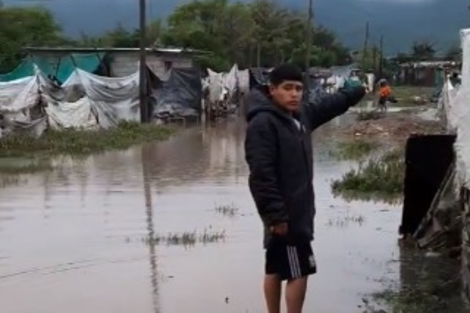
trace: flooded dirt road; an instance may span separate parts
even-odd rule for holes
[[[243,123],[231,122],[212,128],[187,130],[168,141],[133,148],[128,151],[109,153],[74,162],[65,162],[63,170],[30,176],[27,183],[0,189],[0,294],[1,312],[16,313],[148,313],[265,312],[260,281],[264,270],[261,225],[247,187],[247,172],[243,152]],[[316,134],[315,182],[317,199],[316,239],[314,246],[320,272],[312,279],[305,307],[310,312],[363,312],[358,306],[364,293],[373,292],[381,288],[383,279],[399,279],[397,233],[401,212],[395,207],[380,203],[346,202],[330,194],[330,180],[338,177],[352,165],[332,158],[329,152],[333,144],[328,131],[338,123],[334,121]],[[145,239],[160,234],[200,231],[205,229],[225,230],[227,236],[224,242],[201,244],[190,247],[145,244]],[[239,208],[239,214],[228,216],[216,212],[215,206],[232,204]]]

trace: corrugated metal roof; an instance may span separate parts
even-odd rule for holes
[[[76,53],[84,53],[107,52],[137,52],[141,49],[137,48],[133,48],[125,47],[120,48],[108,47],[67,47],[25,47],[24,50],[28,52],[53,52]],[[210,52],[200,50],[180,48],[149,48],[145,49],[149,52],[166,53],[178,54],[182,53],[189,54],[204,54]]]
[[[400,64],[401,67],[411,67],[415,68],[426,67],[433,67],[452,66],[458,66],[459,64],[458,62],[452,61],[419,61],[417,62],[408,62]]]

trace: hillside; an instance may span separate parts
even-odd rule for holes
[[[447,46],[458,41],[458,29],[468,26],[470,21],[470,12],[467,8],[468,0],[412,0],[314,0],[315,21],[334,30],[347,45],[352,48],[358,48],[362,46],[364,39],[366,21],[370,22],[371,42],[378,42],[381,34],[385,37],[385,50],[389,53],[408,50],[414,39],[429,39],[435,41],[441,50],[445,50]],[[90,34],[98,34],[113,27],[119,22],[128,27],[135,27],[138,23],[138,8],[135,0],[82,0],[78,1],[66,0],[36,0],[53,11],[66,33],[72,36],[76,36],[83,32]],[[149,0],[149,15],[156,17],[164,17],[171,13],[177,5],[184,3],[189,0]],[[296,9],[303,9],[308,4],[306,0],[299,1],[277,0]],[[31,5],[34,1],[24,2],[20,0],[4,0],[6,5]]]

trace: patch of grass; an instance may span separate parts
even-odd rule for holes
[[[216,205],[215,210],[216,212],[221,214],[225,216],[232,217],[236,216],[238,214],[239,210],[237,206],[234,205],[236,204],[231,203],[233,204],[223,205]]]
[[[395,196],[401,194],[403,190],[405,163],[403,158],[398,151],[393,151],[385,154],[377,159],[373,159],[360,163],[358,169],[353,169],[343,175],[341,179],[333,181],[331,185],[333,192],[337,194],[348,193],[355,193],[374,194],[382,196]]]
[[[0,139],[0,157],[31,157],[41,155],[45,156],[56,155],[84,155],[101,152],[108,150],[124,149],[136,144],[148,141],[166,139],[175,131],[172,128],[132,122],[122,122],[117,127],[106,130],[100,130],[88,131],[71,129],[61,130],[60,131],[49,129],[39,138],[31,137],[24,134],[12,134],[4,138]]]
[[[332,154],[337,157],[341,159],[352,159],[354,160],[362,158],[368,155],[379,147],[378,143],[361,139],[354,139],[354,140],[346,142],[339,143],[338,148]]]
[[[344,200],[348,202],[355,201],[369,202],[378,203],[383,203],[391,205],[398,205],[402,204],[403,199],[400,194],[392,194],[388,195],[383,193],[377,192],[372,192],[374,193],[368,192],[369,193],[364,192],[350,191],[333,191],[333,196],[340,196]]]
[[[219,242],[225,240],[226,236],[225,231],[216,232],[205,230],[201,233],[196,231],[192,232],[171,233],[164,235],[157,235],[152,238],[144,238],[143,240],[146,244],[157,245],[161,244],[172,245],[176,245],[191,246],[195,245],[199,243],[205,244]]]

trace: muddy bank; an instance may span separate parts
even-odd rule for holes
[[[384,116],[379,117],[375,119],[365,120],[357,120],[348,125],[340,126],[338,129],[338,135],[345,139],[360,138],[364,138],[383,141],[386,140],[394,144],[403,144],[411,134],[440,134],[445,132],[445,128],[441,121],[433,120],[425,120],[416,113],[406,112],[398,112],[396,113],[390,113]]]

